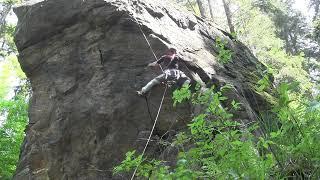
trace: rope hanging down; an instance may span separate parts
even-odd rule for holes
[[[159,116],[162,106],[163,102],[166,92],[168,85],[166,85],[164,91],[159,107],[154,123],[150,133],[146,144],[143,150],[141,157],[143,158],[145,152],[149,143],[154,130]],[[131,180],[133,180],[133,179],[135,176],[137,170],[140,164],[140,162],[135,169],[132,175]]]
[[[166,84],[164,91],[159,107],[154,123],[150,133],[147,141],[143,150],[141,157],[143,158],[144,155],[150,141],[158,119],[162,106],[167,89],[168,85]],[[133,15],[132,15],[138,26],[140,31],[142,34],[154,57],[157,62],[158,60],[158,59],[147,37],[143,31],[141,26],[134,13],[135,13],[135,9],[132,9]],[[134,179],[135,175],[140,164],[138,164],[133,173],[131,179],[132,180]],[[148,110],[148,112],[151,119],[152,117],[149,108],[148,106]],[[162,72],[164,73],[162,66],[159,63],[159,66]],[[128,7],[131,7],[130,2],[130,0],[128,0]],[[133,1],[131,1],[132,3],[132,7],[134,7]],[[146,98],[147,103],[147,107],[148,105],[148,102]],[[140,2],[137,0],[137,4]]]

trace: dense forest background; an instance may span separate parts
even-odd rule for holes
[[[12,11],[12,8],[14,4],[20,3],[20,1],[8,0],[1,1],[0,2],[0,165],[0,179],[11,179],[16,168],[22,142],[25,135],[24,130],[26,127],[28,120],[27,110],[28,108],[28,98],[30,94],[28,82],[18,63],[17,56],[18,54],[13,39],[16,24],[14,15]]]
[[[214,124],[210,121],[203,121],[207,118],[201,114],[189,124],[190,132],[181,132],[177,137],[173,145],[182,147],[177,162],[177,167],[173,168],[162,166],[158,160],[151,160],[145,159],[133,152],[129,152],[122,164],[115,168],[115,173],[130,171],[139,164],[138,176],[150,177],[150,171],[155,178],[170,178],[174,179],[196,177],[209,178],[213,177],[230,178],[265,178],[274,177],[285,178],[289,177],[308,178],[320,178],[320,98],[319,94],[320,86],[320,0],[307,0],[308,15],[294,8],[295,0],[171,0],[175,5],[183,9],[187,9],[206,21],[214,23],[232,35],[236,39],[246,44],[259,60],[269,68],[257,85],[256,90],[262,93],[272,87],[277,98],[270,100],[274,106],[271,114],[261,109],[260,124],[253,125],[252,130],[258,127],[264,129],[263,136],[258,138],[253,136],[250,130],[243,132],[234,129],[235,124],[231,121],[231,114],[219,105],[224,98],[222,94],[215,93],[216,103],[207,105],[215,108],[210,112],[225,123]],[[0,0],[0,131],[0,179],[11,179],[16,167],[22,142],[24,137],[24,130],[28,121],[28,100],[32,93],[28,80],[20,68],[17,58],[18,54],[13,39],[16,23],[12,15],[12,7],[22,2],[18,0]],[[174,101],[181,102],[184,98],[200,104],[209,101],[204,101],[210,91],[203,94],[193,95],[185,87],[174,95]],[[232,53],[223,49],[223,42],[217,42],[217,46],[221,48],[221,63],[233,63],[228,60]],[[214,127],[218,127],[219,135],[213,136],[211,132]],[[185,144],[194,144],[194,148],[184,149]],[[237,107],[237,102],[234,102],[232,109]],[[217,151],[216,145],[224,150]]]

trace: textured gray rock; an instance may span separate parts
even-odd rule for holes
[[[243,103],[243,109],[236,113],[239,121],[246,123],[254,121],[255,100],[265,107],[265,101],[260,95],[251,92],[250,88],[260,76],[263,67],[245,46],[237,41],[231,40],[229,35],[199,18],[174,6],[169,6],[170,2],[164,1],[139,0],[141,2],[122,0],[33,0],[14,9],[19,19],[15,39],[20,55],[19,60],[24,71],[30,79],[33,91],[29,111],[30,123],[25,131],[27,135],[24,142],[16,174],[14,179],[53,179],[125,179],[125,177],[113,177],[111,171],[113,166],[123,159],[125,152],[134,148],[142,149],[152,125],[147,112],[145,99],[135,95],[135,91],[161,72],[145,68],[148,62],[153,61],[153,57],[133,17],[137,18],[158,56],[168,47],[176,47],[187,63],[183,68],[192,79],[219,86],[229,83],[235,87],[227,96]],[[192,109],[188,104],[173,108],[171,98],[172,88],[167,95],[153,139],[160,139],[165,134],[173,135],[178,129],[183,129],[191,117]],[[234,51],[233,62],[223,66],[217,63],[217,51],[214,47],[214,42],[217,37],[227,41],[228,47]],[[164,90],[164,86],[154,88],[149,99],[152,113],[154,117]],[[165,155],[170,153],[168,149],[163,151],[157,145],[156,141],[152,141],[147,154],[171,159]]]

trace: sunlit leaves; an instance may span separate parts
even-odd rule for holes
[[[141,164],[142,158],[142,156],[135,157],[135,151],[131,151],[127,152],[125,156],[127,157],[122,161],[121,165],[118,166],[114,168],[114,172],[115,174],[121,172],[127,172],[132,169],[136,167]]]
[[[16,56],[16,48],[13,41],[13,37],[15,26],[5,21],[6,18],[13,4],[22,1],[14,0],[0,0],[0,5],[4,5],[7,9],[7,12],[1,18],[3,21],[1,25],[0,40],[1,44],[0,55],[0,179],[7,180],[11,179],[14,173],[19,159],[20,149],[25,134],[24,132],[28,119],[27,111],[28,107],[28,102],[29,88],[24,74],[21,69]]]
[[[19,85],[19,81],[26,78],[26,77],[22,70],[21,69],[16,56],[14,55],[10,55],[12,56],[7,56],[5,60],[4,61],[0,61],[0,98],[8,98],[8,95],[10,98],[10,94],[7,94],[15,88],[14,86],[18,86]]]
[[[226,44],[227,44],[226,42],[219,38],[217,38],[215,44],[216,49],[217,47],[218,53],[218,61],[223,64],[225,64],[230,62],[232,57],[232,52],[231,50],[226,48]]]
[[[20,3],[24,0],[0,0],[0,3],[15,4]]]
[[[5,117],[5,121],[1,123],[0,128],[0,179],[11,179],[11,177],[15,171],[16,166],[18,161],[20,150],[20,146],[22,143],[24,136],[24,130],[26,126],[28,120],[27,111],[28,107],[28,103],[24,95],[17,95],[11,100],[4,100],[0,98],[0,115]]]
[[[278,28],[270,15],[261,11],[256,4],[252,4],[252,0],[236,0],[234,1],[239,7],[239,11],[236,12],[235,17],[235,22],[238,38],[250,48],[259,60],[274,70],[275,81],[279,84],[282,82],[299,81],[300,83],[300,89],[302,92],[310,90],[312,87],[309,76],[303,66],[306,60],[303,53],[296,53],[296,55],[290,55],[285,52],[285,42],[279,38],[277,34]],[[281,4],[278,0],[269,1],[265,6],[270,6],[267,8],[271,8],[275,7],[283,11],[287,10],[287,6],[280,6]],[[267,86],[268,86],[266,78],[259,82],[260,84],[259,90],[263,90]],[[257,5],[262,9],[261,5]]]
[[[254,136],[248,131],[239,131],[241,124],[233,120],[233,115],[223,108],[222,103],[227,100],[221,91],[217,90],[213,87],[209,89],[201,89],[198,87],[196,92],[184,97],[191,98],[192,103],[196,105],[200,105],[204,107],[204,111],[198,115],[194,117],[192,121],[188,124],[189,132],[182,132],[177,135],[175,140],[171,145],[179,148],[180,152],[176,162],[178,166],[172,167],[154,165],[153,160],[149,161],[145,160],[142,164],[145,168],[141,166],[139,171],[150,172],[147,177],[140,173],[140,177],[152,178],[155,177],[165,179],[213,179],[217,178],[219,179],[242,178],[264,179],[270,177],[269,172],[274,165],[274,161],[271,155],[260,156],[252,140]],[[118,172],[120,166],[123,172],[129,172],[123,166],[129,167],[137,161],[129,158],[130,162],[127,162],[128,156],[120,165],[116,167]],[[240,104],[235,101],[231,101],[233,109],[238,109]],[[175,93],[179,94],[187,90],[183,89]],[[229,87],[224,87],[223,90],[229,89]],[[154,168],[151,173],[150,167]],[[164,171],[161,168],[166,167]]]
[[[173,96],[174,104],[175,107],[177,103],[181,103],[182,101],[190,99],[191,95],[191,91],[189,89],[190,85],[183,85],[183,87],[182,88],[178,90],[173,92]]]

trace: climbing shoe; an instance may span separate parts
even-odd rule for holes
[[[139,96],[144,96],[146,94],[141,91],[136,91]]]

